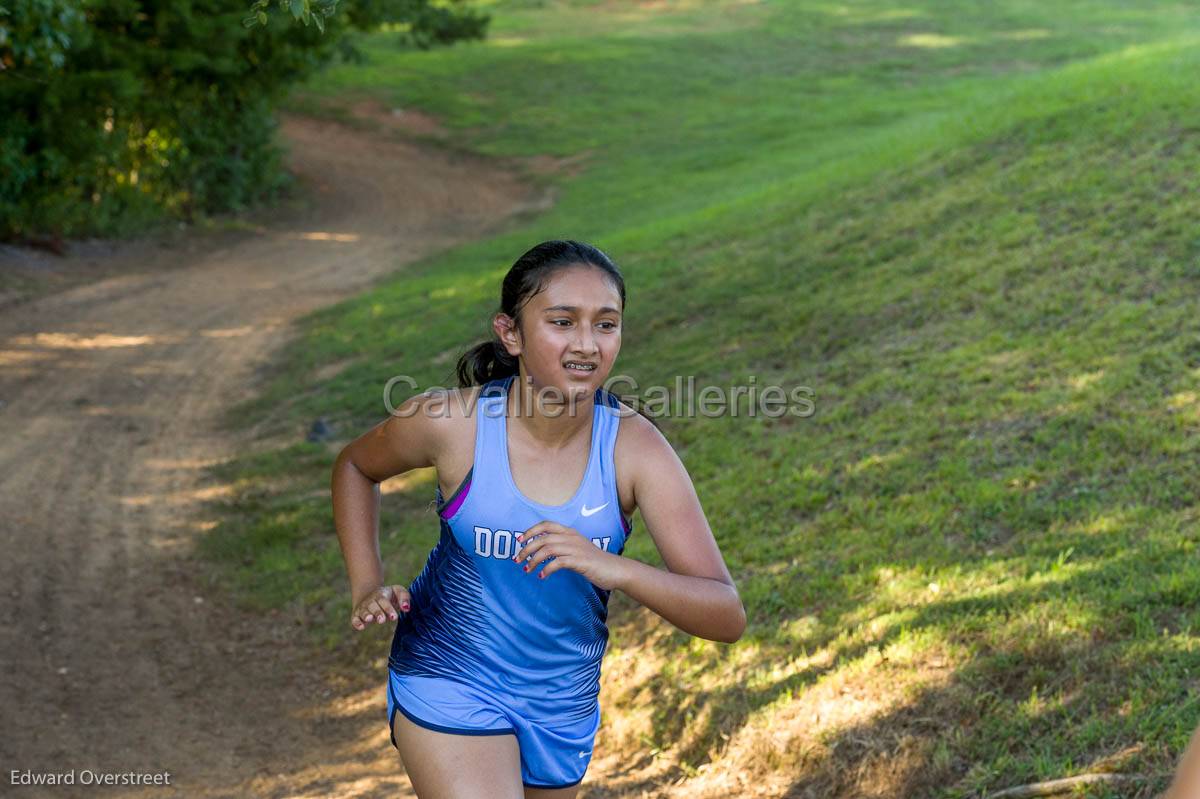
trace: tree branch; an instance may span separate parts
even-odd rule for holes
[[[1005,789],[989,795],[986,799],[1028,799],[1035,797],[1052,796],[1068,792],[1078,786],[1145,780],[1144,776],[1107,773],[1095,773],[1054,780],[1023,785]]]

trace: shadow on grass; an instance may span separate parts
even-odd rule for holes
[[[797,774],[786,795],[798,797],[975,797],[1009,786],[1097,770],[1143,775],[1147,780],[1123,788],[1123,796],[1148,797],[1163,789],[1173,765],[1172,749],[1182,745],[1199,712],[1187,675],[1200,665],[1183,640],[1192,623],[1180,613],[1200,596],[1200,574],[1182,579],[1171,566],[1178,549],[1167,542],[1093,563],[1058,567],[1040,583],[1031,582],[982,595],[929,602],[905,620],[887,625],[875,637],[832,648],[827,658],[756,689],[739,682],[717,690],[699,690],[656,674],[627,701],[652,703],[654,742],[680,742],[674,779],[720,757],[723,740],[733,739],[756,713],[788,696],[806,710],[820,710],[842,701],[836,687],[823,688],[829,679],[867,696],[868,717],[838,726],[803,729],[794,716],[784,760]],[[632,795],[662,787],[664,776],[634,777],[651,759],[647,754],[612,774],[604,795]],[[905,642],[931,638],[944,650],[972,653],[952,665],[930,667],[927,652],[905,652]]]

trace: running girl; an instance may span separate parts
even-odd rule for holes
[[[457,366],[459,389],[411,397],[388,418],[346,446],[335,462],[331,487],[335,524],[350,581],[353,629],[397,620],[390,652],[386,696],[392,740],[420,799],[571,799],[587,771],[600,721],[600,664],[608,640],[607,611],[610,592],[617,588],[689,634],[732,644],[747,625],[745,611],[683,464],[656,426],[602,387],[620,351],[625,288],[621,272],[603,252],[582,242],[551,240],[533,247],[516,261],[503,281],[500,310],[492,319],[495,338],[464,353]],[[386,582],[378,546],[379,483],[392,476],[429,465],[436,468],[440,539],[410,587]],[[668,570],[622,556],[637,508]]]

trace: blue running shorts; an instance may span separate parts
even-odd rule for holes
[[[398,674],[388,669],[387,714],[392,745],[397,746],[394,734],[394,716],[397,709],[417,725],[441,732],[472,735],[514,734],[518,741],[522,782],[526,787],[545,788],[565,788],[581,783],[590,762],[594,740],[600,725],[600,706],[598,700],[593,714],[582,721],[565,724],[543,723],[531,720],[514,708],[519,700],[506,701],[479,687],[447,678]]]

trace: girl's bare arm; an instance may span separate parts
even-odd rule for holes
[[[353,607],[384,584],[383,564],[379,548],[379,482],[415,468],[435,466],[438,453],[439,429],[437,417],[424,412],[425,395],[418,395],[403,403],[394,414],[345,446],[338,455],[332,471],[331,490],[335,528],[348,572]]]
[[[615,585],[632,598],[649,608],[685,632],[711,640],[733,643],[743,634],[747,620],[745,610],[704,513],[689,475],[671,445],[653,425],[637,416],[626,418],[636,432],[631,438],[633,449],[635,503],[666,566],[666,571],[633,559],[624,560],[624,577]]]

